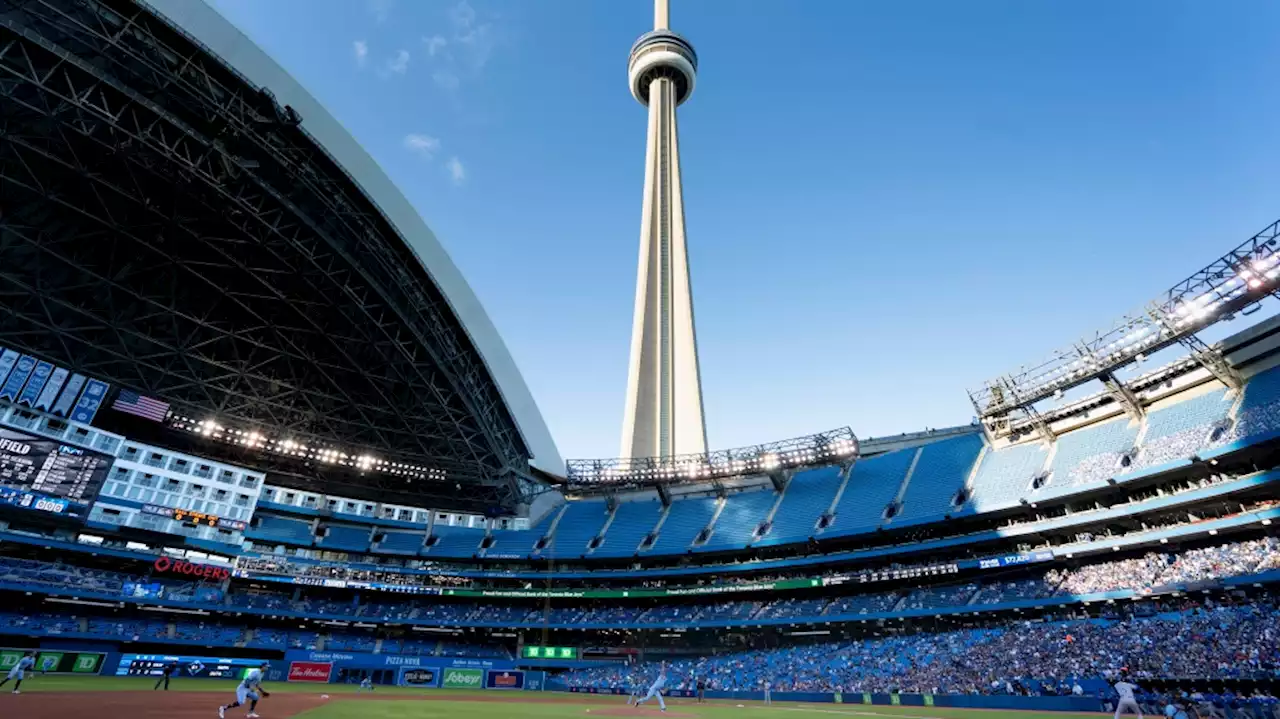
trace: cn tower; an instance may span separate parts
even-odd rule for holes
[[[621,456],[634,458],[706,453],[706,436],[686,240],[676,109],[693,94],[698,58],[691,43],[669,29],[669,0],[655,0],[655,29],[641,36],[631,48],[628,70],[630,91],[637,101],[648,108],[648,126],[640,248]]]

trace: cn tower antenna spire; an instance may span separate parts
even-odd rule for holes
[[[706,453],[706,437],[687,251],[676,109],[692,95],[696,81],[697,55],[689,41],[669,29],[669,0],[655,0],[655,29],[641,36],[631,48],[628,71],[630,90],[634,98],[649,110],[640,250],[621,456],[634,458]]]

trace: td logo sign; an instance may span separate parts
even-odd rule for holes
[[[483,670],[477,669],[463,669],[449,668],[444,670],[442,685],[443,688],[481,688]]]

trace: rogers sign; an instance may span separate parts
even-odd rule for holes
[[[156,572],[178,574],[217,581],[225,580],[230,578],[230,573],[228,569],[211,565],[197,564],[180,559],[175,559],[165,556],[161,556],[154,562],[153,567]]]

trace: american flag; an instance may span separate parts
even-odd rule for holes
[[[165,419],[170,408],[170,404],[127,390],[122,390],[112,405],[115,410],[131,414],[157,422],[161,422]]]

